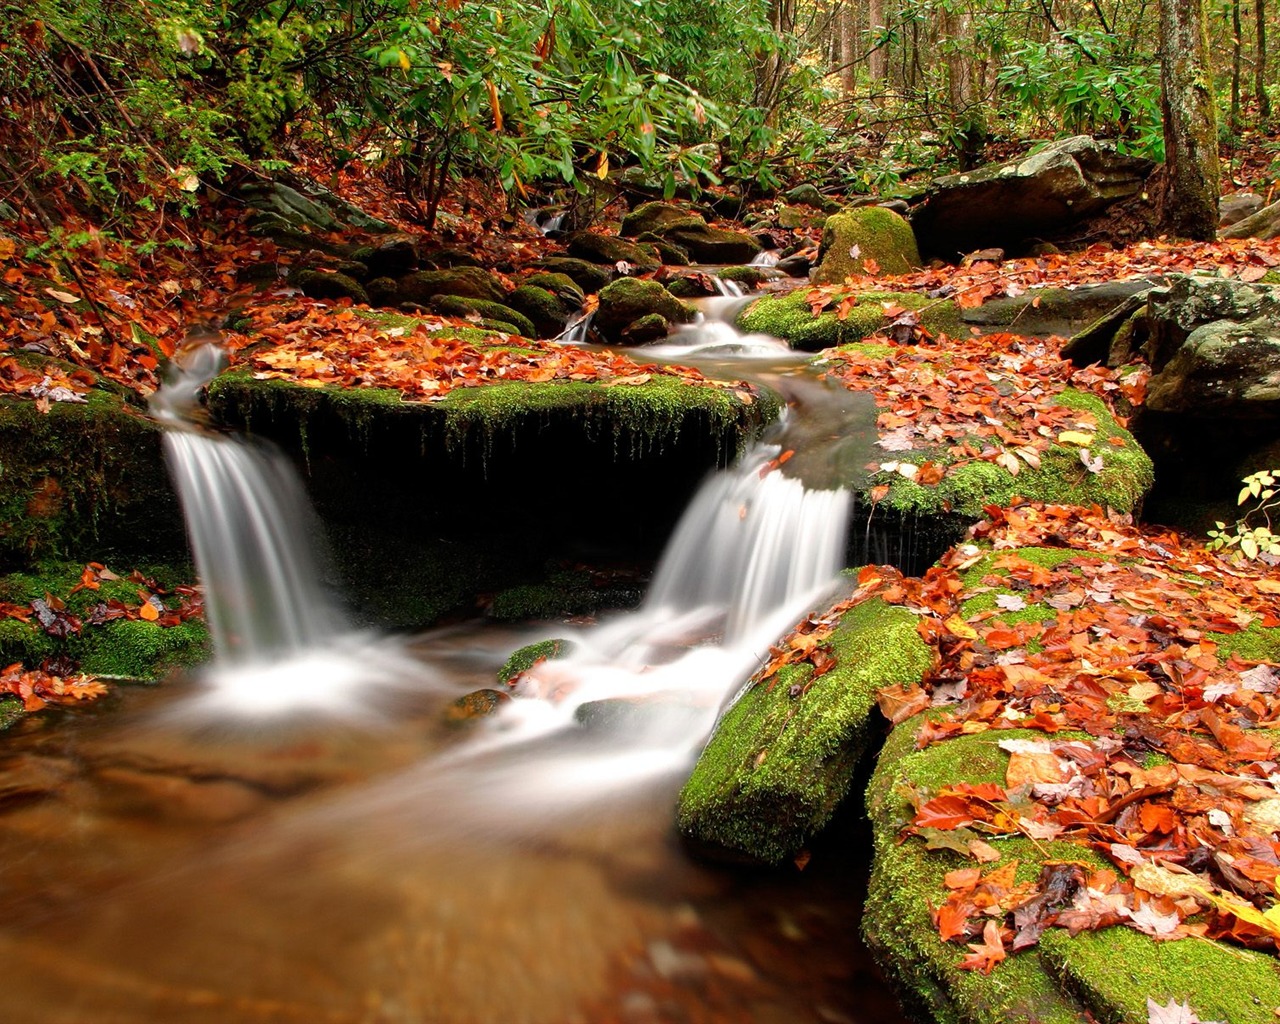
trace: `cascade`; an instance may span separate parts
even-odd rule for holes
[[[181,502],[198,574],[203,585],[206,616],[213,642],[214,660],[206,679],[214,685],[211,694],[226,710],[258,712],[348,706],[364,681],[388,681],[402,673],[397,654],[356,631],[328,590],[312,545],[319,531],[295,473],[281,454],[270,447],[209,430],[200,424],[198,391],[221,370],[225,357],[210,339],[202,339],[176,355],[168,379],[151,400],[152,413],[166,428],[164,442],[170,469]]]
[[[770,268],[773,267],[779,262],[780,256],[777,250],[763,250],[750,261],[750,266]]]

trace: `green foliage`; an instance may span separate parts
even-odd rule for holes
[[[1018,105],[1050,123],[1061,125],[1067,132],[1115,136],[1122,150],[1163,160],[1159,71],[1154,59],[1137,59],[1129,42],[1111,34],[1098,31],[1073,31],[1046,42],[1026,41],[1011,49],[997,75],[997,82]]]
[[[1280,504],[1280,469],[1258,471],[1242,479],[1244,486],[1239,494],[1237,504],[1242,507],[1252,502],[1251,506],[1239,520],[1229,528],[1221,521],[1217,521],[1216,528],[1208,531],[1210,549],[1235,549],[1247,559],[1257,559],[1260,555],[1280,556],[1280,534],[1273,532],[1271,514]],[[1259,516],[1264,520],[1259,524],[1254,517]]]

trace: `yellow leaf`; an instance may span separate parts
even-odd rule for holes
[[[978,637],[977,631],[958,615],[953,615],[945,620],[945,626],[952,635],[962,639],[974,640]]]
[[[154,605],[149,601],[145,601],[141,606],[139,610],[139,614],[141,618],[147,621],[156,621],[159,617],[159,612]]]
[[[53,298],[61,302],[69,304],[75,303],[81,301],[80,297],[68,292],[49,287],[45,287],[44,292]]]
[[[492,115],[494,120],[495,130],[499,132],[503,131],[503,116],[499,100],[497,88],[492,79],[485,82],[488,91]]]
[[[596,176],[600,179],[606,178],[609,171],[609,159],[607,151],[601,151],[595,172]]]
[[[412,65],[409,57],[403,50],[397,49],[397,54],[399,66],[405,71],[411,70]]]
[[[4,236],[0,236],[0,260],[9,260],[15,255],[16,247],[13,239]]]
[[[1076,444],[1082,447],[1087,447],[1093,443],[1094,439],[1094,435],[1079,431],[1071,430],[1060,432],[1057,439],[1059,443],[1066,444]]]

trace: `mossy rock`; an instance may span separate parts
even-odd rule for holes
[[[779,864],[795,856],[829,819],[848,792],[857,763],[865,755],[872,736],[876,691],[884,686],[919,682],[932,663],[932,654],[916,632],[916,617],[873,598],[848,611],[831,639],[838,666],[814,681],[810,665],[784,667],[769,684],[754,683],[722,718],[679,797],[676,817],[682,835],[703,849],[756,863]]]
[[[824,226],[828,218],[826,214],[809,209],[793,206],[784,206],[777,211],[775,220],[778,227],[787,230]]]
[[[1037,470],[1025,465],[1016,477],[1003,467],[985,460],[969,461],[948,471],[937,485],[927,487],[908,480],[896,473],[873,476],[869,484],[888,483],[891,491],[883,501],[886,508],[905,515],[956,515],[973,519],[980,518],[984,505],[1007,505],[1016,495],[1032,500],[1083,506],[1097,505],[1124,513],[1136,512],[1155,479],[1151,460],[1128,430],[1120,426],[1104,402],[1095,396],[1069,388],[1054,397],[1055,404],[1082,412],[1093,420],[1092,431],[1098,441],[1089,449],[1104,461],[1101,471],[1094,473],[1081,462],[1079,445],[1055,443],[1042,453]],[[944,450],[912,452],[908,461],[925,461],[931,459],[948,466],[952,457]]]
[[[549,638],[519,648],[509,656],[497,673],[498,683],[505,685],[510,684],[517,677],[542,661],[566,657],[574,651],[576,644],[571,640],[556,638]]]
[[[882,274],[903,274],[919,268],[921,264],[919,251],[910,224],[898,214],[882,207],[863,207],[831,216],[826,222],[819,251],[818,264],[811,277],[814,284],[838,284],[848,277],[865,273],[867,259],[874,260]]]
[[[652,343],[667,337],[670,331],[669,321],[660,313],[652,313],[634,320],[622,333],[621,340],[630,345],[643,345]]]
[[[685,249],[652,232],[647,232],[639,237],[638,241],[651,244],[666,266],[688,266],[691,262],[689,254]]]
[[[40,413],[32,400],[0,396],[0,565],[16,567],[36,558],[55,556],[100,560],[116,552],[135,555],[145,551],[168,556],[185,550],[185,536],[180,512],[164,461],[161,428],[113,390],[95,389],[86,394],[87,403],[54,402],[47,413]]]
[[[721,280],[733,281],[754,289],[763,283],[771,277],[766,271],[759,267],[746,265],[726,267],[716,273]]]
[[[615,236],[586,231],[572,233],[566,240],[567,248],[571,256],[600,264],[615,265],[621,262],[629,264],[633,271],[642,273],[657,270],[662,264],[652,246],[635,243]]]
[[[578,284],[586,294],[593,294],[598,292],[614,278],[613,270],[607,270],[587,260],[570,257],[545,257],[533,266],[554,273],[563,274]]]
[[[550,292],[558,298],[563,311],[569,313],[577,311],[581,306],[585,298],[584,290],[574,279],[566,274],[547,271],[543,271],[531,275],[524,280],[522,284],[540,288]]]
[[[1280,1006],[1280,977],[1273,957],[1195,939],[1159,943],[1131,929],[1116,928],[1070,937],[1066,931],[1048,928],[1035,948],[1010,955],[989,975],[959,969],[965,948],[941,941],[931,911],[946,900],[945,873],[973,863],[948,850],[928,851],[921,837],[902,837],[901,831],[914,815],[906,794],[921,787],[933,792],[955,782],[1003,782],[1009,757],[997,743],[1014,738],[1043,739],[1043,734],[1025,730],[1006,730],[957,737],[916,752],[914,739],[921,717],[897,725],[881,754],[867,795],[873,829],[874,862],[863,928],[869,946],[913,1017],[945,1024],[1001,1024],[1010,1020],[1038,1024],[1080,1024],[1094,1020],[1120,1024],[1147,1024],[1147,997],[1164,1006],[1171,1000],[1188,1003],[1201,1019],[1258,1024],[1274,1021],[1273,1009]],[[1033,881],[1045,860],[1077,861],[1099,868],[1105,863],[1086,846],[1068,842],[988,838],[1005,861],[1018,860],[1018,881]]]
[[[761,250],[762,246],[752,235],[744,232],[708,226],[704,223],[690,223],[686,225],[677,225],[664,229],[661,233],[665,239],[686,251],[693,262],[715,264],[738,264],[750,262]]]
[[[347,299],[355,303],[368,304],[370,300],[365,288],[353,277],[344,272],[324,272],[313,269],[300,269],[291,276],[291,283],[309,297],[324,300],[338,300]]]
[[[624,216],[619,233],[625,237],[634,238],[647,233],[661,233],[665,228],[678,223],[706,223],[702,218],[692,214],[688,209],[672,204],[660,201],[649,201],[641,204]]]
[[[419,271],[399,279],[400,300],[425,305],[435,296],[447,295],[503,303],[506,292],[505,288],[497,277],[484,269],[476,267],[459,267],[455,269]]]
[[[463,726],[491,716],[512,699],[509,693],[488,688],[484,688],[466,694],[447,705],[442,715],[443,724],[452,727]]]
[[[526,316],[507,305],[490,301],[450,295],[441,295],[431,299],[427,305],[430,309],[447,316],[465,318],[477,315],[487,322],[504,325],[505,333],[517,334],[527,338],[536,337],[536,327]]]
[[[630,325],[643,318],[656,314],[661,316],[668,324],[687,323],[694,319],[694,311],[669,292],[657,281],[632,278],[623,278],[612,283],[601,291],[594,326],[606,339],[616,342],[625,340],[624,333]]]
[[[745,307],[737,319],[737,326],[745,331],[763,333],[788,341],[794,347],[809,352],[859,341],[886,326],[885,305],[896,305],[908,310],[919,311],[921,324],[934,334],[956,334],[960,327],[960,316],[956,305],[951,300],[931,300],[917,293],[875,291],[862,293],[846,318],[841,320],[834,309],[814,315],[807,300],[808,290],[801,289],[782,296],[764,295]]]
[[[564,331],[570,317],[570,311],[560,297],[551,291],[539,286],[527,283],[517,288],[506,297],[506,301],[528,321],[535,332],[527,336],[542,338],[554,338]]]
[[[397,306],[401,300],[399,284],[394,278],[384,276],[372,279],[365,286],[369,304],[376,306]]]

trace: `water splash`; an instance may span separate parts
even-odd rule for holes
[[[750,266],[767,268],[776,266],[780,259],[780,253],[776,250],[763,250],[750,261]]]

